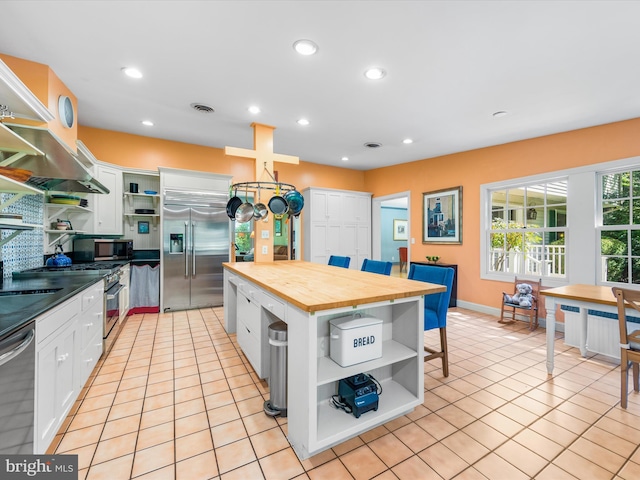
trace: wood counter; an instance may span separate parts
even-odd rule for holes
[[[342,307],[353,307],[359,305],[441,292],[445,290],[444,286],[337,267],[296,260],[267,263],[244,262],[240,263],[223,263],[225,268],[243,277],[306,312],[313,312]]]

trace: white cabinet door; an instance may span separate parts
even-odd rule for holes
[[[336,190],[308,188],[303,191],[305,202],[305,213],[303,219],[304,239],[304,259],[316,263],[327,263],[331,255],[347,256],[351,258],[350,268],[360,269],[364,258],[371,258],[371,205],[371,195],[367,193]]]
[[[70,323],[51,340],[43,346],[39,346],[36,354],[37,376],[36,397],[36,427],[37,431],[35,453],[43,454],[51,443],[61,423],[69,411],[78,395],[77,378],[76,339],[77,333],[75,321]]]
[[[123,235],[123,195],[122,170],[101,165],[97,165],[97,179],[110,190],[110,194],[95,194],[95,233],[108,234]]]

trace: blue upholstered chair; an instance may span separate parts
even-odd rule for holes
[[[350,261],[350,257],[344,256],[339,256],[331,255],[329,260],[328,265],[337,266],[345,268],[349,268]]]
[[[449,374],[448,363],[448,350],[446,332],[447,314],[454,274],[453,268],[411,264],[407,279],[417,280],[435,284],[445,285],[447,288],[446,292],[439,293],[435,294],[425,295],[424,306],[424,331],[439,328],[441,347],[439,351],[425,346],[424,350],[429,354],[424,356],[424,361],[432,360],[438,358],[442,358],[442,363],[443,373],[446,378]]]
[[[368,259],[364,259],[361,269],[363,271],[380,274],[386,275],[390,275],[392,267],[392,262],[387,262]]]

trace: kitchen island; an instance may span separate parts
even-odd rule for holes
[[[411,411],[424,400],[423,327],[424,305],[423,295],[445,291],[443,286],[302,261],[282,261],[270,263],[224,263],[224,304],[225,328],[228,333],[237,332],[238,343],[261,379],[269,376],[268,324],[281,320],[287,324],[288,336],[288,439],[299,458],[305,459]],[[382,357],[342,368],[331,359],[329,325],[330,320],[347,316],[371,316],[382,321]],[[337,393],[339,380],[364,372],[375,377],[382,385],[378,409],[366,412],[359,418],[332,407],[330,400]]]

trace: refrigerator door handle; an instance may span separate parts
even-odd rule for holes
[[[195,278],[196,276],[196,254],[195,247],[196,243],[195,232],[195,222],[192,222],[191,226],[192,254],[192,277]]]
[[[184,250],[185,264],[185,270],[184,275],[187,279],[189,275],[188,270],[188,243],[185,246]],[[188,229],[188,222],[185,221],[184,232],[184,237],[186,242],[188,242]]]

